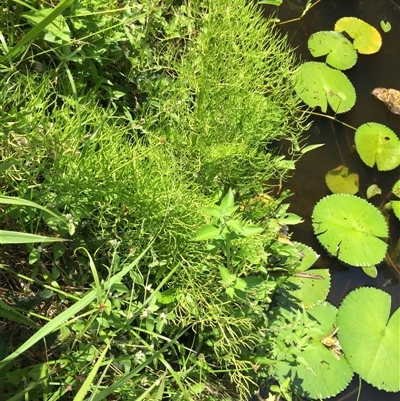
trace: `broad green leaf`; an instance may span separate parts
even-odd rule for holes
[[[235,279],[236,276],[230,273],[228,269],[225,267],[221,265],[220,264],[219,268],[221,279],[225,282],[227,282]]]
[[[231,230],[239,234],[242,234],[243,230],[243,227],[239,220],[231,219],[227,221],[226,224]]]
[[[203,210],[208,214],[216,218],[220,218],[221,216],[221,211],[219,207],[215,206],[212,206],[208,207],[204,207]]]
[[[375,184],[373,184],[368,187],[366,192],[367,198],[368,199],[369,199],[377,195],[380,195],[382,192],[380,188]]]
[[[387,224],[383,216],[379,210],[365,200],[352,195],[344,194],[335,194],[322,198],[315,206],[312,215],[312,223],[315,234],[320,242],[330,254],[335,256],[340,260],[352,266],[369,266],[378,264],[384,259],[388,244],[380,238],[386,238],[388,234],[388,229]]]
[[[50,242],[65,241],[69,240],[65,239],[54,237],[49,237],[38,235],[27,233],[10,231],[4,230],[0,230],[0,244],[21,244],[43,242]]]
[[[362,125],[358,128],[355,134],[355,141],[356,149],[364,163],[370,167],[377,165],[378,170],[383,171],[393,170],[400,165],[400,141],[395,133],[390,128],[378,123],[370,122]]]
[[[229,189],[227,193],[221,201],[220,205],[220,209],[224,211],[225,210],[229,208],[234,206],[234,197],[233,193],[231,189]]]
[[[293,213],[285,213],[285,214],[277,219],[278,223],[281,225],[295,225],[304,222],[304,219],[301,217]]]
[[[203,382],[199,382],[201,383],[197,383],[191,386],[190,385],[189,391],[193,394],[198,394],[202,393],[205,389],[206,388],[206,384]]]
[[[259,234],[265,230],[263,228],[258,226],[253,226],[247,225],[242,227],[242,235],[247,238],[251,236]]]
[[[351,109],[355,105],[356,96],[354,87],[345,74],[340,71],[328,67],[325,63],[313,62],[308,62],[301,65],[297,71],[295,85],[295,89],[300,98],[310,107],[315,107],[319,106],[324,113],[326,112],[328,103],[335,113],[342,113]]]
[[[334,169],[329,171],[325,176],[325,180],[328,187],[332,193],[345,193],[354,195],[358,192],[359,188],[359,179],[358,174],[354,173],[349,173],[348,167],[341,165]]]
[[[346,388],[353,375],[353,371],[342,354],[338,360],[332,350],[323,344],[321,341],[332,334],[336,319],[337,309],[332,305],[326,302],[306,311],[315,324],[308,332],[309,341],[306,347],[299,354],[296,359],[298,364],[291,362],[282,361],[276,362],[275,374],[281,382],[290,376],[292,389],[298,395],[311,399],[323,399],[332,397]]]
[[[396,310],[390,318],[391,302],[391,296],[380,289],[364,287],[354,290],[347,295],[340,306],[337,319],[339,329],[338,337],[347,360],[356,373],[367,382],[380,389],[390,392],[400,392],[400,307]]]
[[[219,237],[220,233],[220,232],[219,228],[213,225],[205,225],[197,230],[194,236],[193,240],[196,241],[201,241],[213,239]]]
[[[10,168],[17,162],[15,161],[6,161],[8,162],[0,163],[0,173],[3,173]]]
[[[308,41],[308,47],[313,57],[318,57],[326,55],[326,63],[335,68],[342,70],[348,69],[355,65],[357,58],[357,53],[354,48],[352,43],[344,36],[340,33],[333,31],[320,31],[311,35]]]
[[[381,36],[377,30],[372,26],[364,21],[354,17],[343,17],[336,22],[334,29],[338,32],[346,32],[350,37],[354,39],[353,47],[360,53],[363,54],[372,54],[378,52],[382,44],[382,40]]]
[[[47,32],[45,39],[46,40],[53,43],[58,43],[59,41],[53,39],[53,37],[61,39],[61,41],[68,43],[71,38],[71,33],[68,25],[65,19],[62,15],[58,15],[57,17],[53,19],[51,23],[44,28],[43,30]],[[21,15],[30,22],[34,26],[39,24],[54,11],[50,8],[46,8],[39,10],[32,10]],[[52,35],[48,35],[49,32]]]
[[[237,277],[236,282],[234,286],[235,289],[244,290],[247,288],[247,283],[244,279],[240,278],[238,278]]]
[[[382,29],[384,33],[386,33],[390,32],[391,28],[391,26],[390,22],[386,22],[382,20],[380,22],[381,29]]]

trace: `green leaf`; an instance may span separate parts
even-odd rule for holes
[[[324,146],[326,144],[312,144],[314,145],[309,145],[304,147],[304,148],[301,149],[301,154],[304,154],[309,152],[320,147]]]
[[[394,213],[396,217],[400,220],[400,201],[399,201],[395,200],[397,201],[392,201],[390,202]]]
[[[296,365],[291,362],[277,362],[275,373],[280,382],[289,377],[290,377],[292,390],[298,395],[302,396],[308,399],[323,399],[332,397],[342,391],[349,383],[354,373],[343,356],[337,359],[332,350],[325,346],[321,341],[326,337],[330,336],[334,329],[334,325],[336,320],[337,309],[329,303],[323,303],[306,311],[314,323],[313,327],[308,330],[308,345],[299,354],[296,359],[303,362]]]
[[[388,228],[385,220],[380,211],[365,200],[352,195],[342,194],[335,194],[323,198],[315,205],[312,215],[312,223],[315,235],[328,252],[344,262],[353,266],[365,266],[376,265],[384,259],[388,245],[380,238],[386,238],[388,234]]]
[[[378,388],[390,392],[400,392],[400,329],[400,307],[395,311],[389,320],[391,301],[390,295],[378,289],[364,287],[350,292],[343,301],[339,309],[337,320],[340,328],[338,335],[342,348],[350,365],[365,381]]]
[[[382,40],[381,36],[377,30],[372,26],[364,21],[354,17],[343,17],[337,21],[335,25],[334,30],[338,32],[346,32],[350,37],[354,39],[353,47],[360,53],[365,54],[372,54],[378,52],[382,44]]]
[[[220,205],[220,209],[223,211],[224,211],[229,208],[234,206],[234,197],[233,193],[231,189],[229,189],[227,193],[221,201]]]
[[[247,288],[247,283],[244,279],[240,278],[238,278],[237,277],[236,282],[234,286],[235,289],[244,290]]]
[[[3,173],[10,168],[17,162],[15,161],[6,161],[8,162],[0,163],[0,173]]]
[[[355,65],[357,58],[357,53],[354,48],[352,43],[344,36],[340,33],[333,31],[320,31],[311,35],[308,41],[308,47],[313,57],[319,57],[327,54],[326,63],[335,68],[342,70],[348,69]]]
[[[221,218],[221,209],[219,207],[215,206],[211,206],[209,207],[204,207],[203,210],[208,214],[218,219]]]
[[[365,266],[363,267],[362,268],[363,272],[367,275],[372,278],[376,278],[378,274],[377,269],[375,266]]]
[[[382,192],[380,188],[375,184],[371,184],[367,189],[366,193],[367,199],[369,199],[377,195],[380,195]]]
[[[24,46],[31,41],[37,38],[44,29],[50,24],[67,8],[74,3],[74,0],[61,0],[53,10],[52,8],[52,12],[43,19],[39,23],[34,25],[32,29],[13,47],[7,54],[0,58],[0,63],[4,61],[5,59],[9,59],[19,52],[23,50]]]
[[[394,185],[392,189],[392,192],[396,197],[400,198],[400,180],[398,180]]]
[[[247,225],[242,227],[242,235],[247,238],[252,236],[255,235],[259,234],[265,230],[263,228],[258,226],[253,226]]]
[[[189,391],[193,394],[198,394],[202,393],[205,389],[206,388],[206,384],[202,382],[198,383],[197,383],[191,386],[190,385]]]
[[[382,20],[380,22],[381,29],[382,29],[384,33],[388,33],[391,29],[391,24],[388,22],[386,22]]]
[[[17,244],[28,243],[47,242],[68,241],[68,240],[60,238],[53,237],[49,237],[38,235],[28,233],[16,232],[12,231],[0,230],[0,244]]]
[[[348,111],[354,106],[356,98],[355,90],[352,84],[346,76],[340,71],[330,68],[326,64],[317,62],[308,62],[301,65],[297,71],[295,85],[295,89],[300,98],[310,107],[315,107],[319,106],[324,113],[326,112],[328,103],[335,113],[342,113]]]
[[[341,165],[334,169],[329,171],[325,176],[325,180],[328,187],[333,193],[345,193],[354,195],[358,192],[359,188],[359,179],[358,174],[354,173],[349,173],[348,167]]]
[[[232,287],[227,287],[225,291],[227,295],[231,298],[234,298],[235,293],[235,289]]]
[[[233,273],[232,275],[227,268],[221,265],[220,264],[219,269],[221,278],[224,283],[228,283],[231,282],[236,279],[236,277]]]
[[[243,230],[242,224],[241,224],[239,220],[237,220],[231,219],[227,221],[226,224],[229,228],[231,230],[236,233],[241,234],[242,234]]]
[[[285,213],[285,214],[277,219],[278,223],[281,225],[295,225],[304,222],[304,219],[301,217],[293,213]]]
[[[220,233],[220,232],[219,228],[213,225],[205,225],[197,230],[193,238],[194,241],[201,241],[213,239],[219,237]]]
[[[376,163],[378,170],[383,171],[393,170],[400,165],[400,141],[395,133],[390,128],[378,123],[370,122],[362,125],[358,128],[355,134],[355,141],[356,149],[364,163],[370,167],[373,167]]]
[[[258,4],[262,5],[266,5],[279,6],[282,4],[283,0],[259,0],[258,3]]]
[[[45,39],[46,40],[53,43],[59,43],[59,41],[55,41],[52,37],[53,36],[62,40],[63,41],[68,43],[71,39],[71,33],[68,25],[65,19],[61,14],[52,20],[52,22],[43,30],[53,35],[46,34]],[[34,26],[39,24],[54,11],[50,8],[45,9],[37,10],[32,10],[21,15],[30,22]]]

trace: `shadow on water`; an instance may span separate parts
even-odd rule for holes
[[[364,198],[367,187],[376,182],[381,189],[383,194],[370,199],[377,208],[393,198],[390,192],[393,185],[399,177],[399,169],[381,173],[375,168],[369,168],[361,161],[353,147],[354,141],[354,131],[338,123],[322,117],[316,117],[308,135],[307,144],[325,143],[324,146],[306,154],[297,164],[295,173],[285,187],[295,193],[289,200],[291,205],[289,210],[303,217],[305,222],[297,226],[293,226],[293,239],[309,245],[322,256],[318,262],[320,267],[330,267],[332,275],[332,286],[328,301],[338,306],[349,291],[361,286],[369,286],[379,288],[390,294],[392,299],[392,314],[400,305],[400,285],[399,281],[400,257],[393,261],[394,267],[385,262],[378,267],[378,277],[373,279],[364,274],[361,269],[348,267],[330,257],[319,244],[312,231],[311,214],[314,206],[322,197],[331,194],[325,183],[325,173],[343,163],[359,174],[360,188],[358,195]],[[369,23],[378,29],[382,35],[383,45],[378,53],[371,55],[359,55],[357,64],[345,73],[356,88],[357,102],[351,111],[338,115],[338,119],[356,128],[366,122],[376,122],[387,125],[399,136],[400,130],[400,116],[388,112],[386,106],[371,95],[371,91],[377,87],[400,89],[400,48],[399,44],[400,32],[400,0],[323,0],[310,10],[301,21],[281,25],[282,31],[288,34],[290,42],[302,60],[313,60],[307,48],[307,40],[312,33],[322,30],[332,30],[336,21],[343,16],[357,17]],[[360,401],[398,401],[400,395],[377,390],[362,380]],[[284,0],[278,16],[282,22],[299,16],[306,0]],[[341,401],[357,401],[359,380],[356,374],[350,385],[346,390],[330,400]],[[389,252],[393,251],[400,234],[400,223],[395,217],[389,220],[390,227]],[[393,29],[385,35],[380,28],[380,20],[390,21]],[[265,7],[266,17],[275,11],[276,7]]]

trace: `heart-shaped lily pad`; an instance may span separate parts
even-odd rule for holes
[[[343,17],[336,22],[334,29],[338,32],[346,32],[350,37],[354,39],[353,47],[360,53],[365,54],[372,54],[377,52],[380,48],[382,44],[382,39],[380,33],[372,26],[364,21],[354,17]]]
[[[357,130],[355,134],[355,143],[357,151],[364,163],[371,167],[373,167],[376,163],[378,170],[385,171],[397,168],[400,164],[400,141],[394,132],[390,128],[378,123],[370,122],[361,125]]]
[[[396,197],[400,198],[400,180],[398,180],[394,185],[392,189],[392,192]]]
[[[315,235],[328,252],[347,264],[354,266],[368,266],[375,265],[382,261],[385,256],[387,248],[387,244],[381,239],[387,237],[388,233],[388,228],[384,218],[379,210],[365,200],[352,195],[344,194],[335,194],[324,197],[315,206],[312,215],[312,223]]]
[[[346,360],[344,356],[340,354],[340,347],[334,336],[334,325],[336,320],[337,310],[333,305],[326,302],[317,306],[307,310],[309,316],[312,320],[314,324],[308,333],[309,343],[305,348],[297,357],[297,361],[291,363],[284,361],[277,363],[275,373],[278,379],[283,380],[289,376],[291,379],[291,384],[293,392],[308,399],[323,399],[331,397],[337,394],[347,387],[352,377],[353,372]],[[331,340],[331,346],[324,345],[328,343],[327,339]]]
[[[338,336],[341,346],[350,365],[365,381],[378,388],[391,392],[400,392],[400,309],[398,308],[389,319],[391,304],[391,299],[390,295],[378,289],[364,287],[353,291],[346,296],[339,309],[337,320],[339,329]]]
[[[354,48],[352,43],[344,36],[341,33],[333,31],[320,31],[311,35],[308,41],[308,47],[311,54],[315,57],[319,57],[327,54],[326,63],[335,68],[342,70],[348,69],[355,65],[357,58],[357,53]]]
[[[334,169],[329,171],[328,172],[325,177],[325,180],[328,187],[333,193],[339,193],[356,194],[359,189],[359,179],[358,174],[354,173],[349,173],[349,168],[343,165],[341,165]]]
[[[356,96],[354,87],[345,74],[340,71],[328,67],[325,63],[313,62],[308,62],[303,64],[298,68],[295,85],[295,89],[300,98],[311,107],[315,107],[319,106],[324,113],[326,112],[328,103],[335,113],[342,113],[351,109],[355,105]]]

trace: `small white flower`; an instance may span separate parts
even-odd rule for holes
[[[135,358],[138,363],[139,361],[139,363],[144,361],[145,359],[145,353],[144,355],[143,351],[139,351],[135,354]]]
[[[166,315],[163,311],[160,315],[161,320],[162,319],[166,319]]]
[[[150,284],[145,286],[145,290],[150,292],[152,289],[151,287],[153,286]]]

